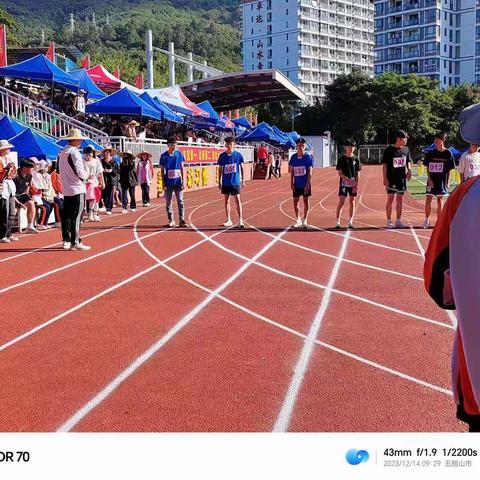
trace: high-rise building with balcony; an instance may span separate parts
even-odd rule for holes
[[[386,71],[391,70],[401,74],[413,73],[426,76],[439,81],[441,87],[445,88],[451,85],[479,81],[480,67],[480,0],[374,0],[375,8],[375,74],[379,75]]]
[[[321,99],[325,96],[325,87],[340,74],[349,73],[356,67],[373,76],[373,48],[374,8],[371,0],[242,0],[243,18],[243,61],[245,70],[278,69],[305,91],[309,104]]]

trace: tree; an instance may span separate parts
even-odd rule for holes
[[[7,46],[21,46],[22,44],[21,38],[19,35],[19,27],[17,21],[0,6],[0,24],[5,24],[7,28]]]

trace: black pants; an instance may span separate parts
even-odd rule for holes
[[[8,212],[7,229],[6,235],[9,239],[12,235],[12,228],[15,222],[16,214],[17,213],[16,208],[15,196],[13,195],[12,195],[9,200]],[[19,226],[18,229],[19,231]]]
[[[457,405],[457,418],[462,421],[468,424],[469,428],[469,432],[480,432],[480,415],[475,415],[469,414],[465,411],[463,394],[460,390],[459,395],[459,405]]]
[[[113,191],[113,187],[109,186],[111,187],[106,187],[102,192],[102,196],[103,204],[107,211],[111,212],[113,207],[113,202],[114,198]]]
[[[70,242],[74,246],[81,243],[80,232],[80,226],[82,214],[85,206],[85,194],[79,194],[74,196],[65,196],[62,217],[62,236],[64,242]]]
[[[130,208],[132,209],[136,209],[135,189],[136,187],[135,186],[131,186],[127,187],[122,186],[122,207],[123,209],[127,209],[128,203],[128,195],[130,195]]]
[[[8,225],[9,209],[9,200],[5,199],[2,197],[0,197],[0,239],[2,239],[7,236]],[[5,185],[4,188],[6,188]]]
[[[147,183],[143,183],[141,184],[142,194],[142,199],[143,205],[150,203],[150,187]]]

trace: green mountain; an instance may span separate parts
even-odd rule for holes
[[[45,31],[47,41],[51,40],[63,45],[74,45],[90,55],[94,63],[100,62],[110,69],[120,66],[123,80],[131,82],[138,73],[145,70],[144,34],[146,30],[152,29],[154,46],[166,49],[170,41],[175,42],[177,52],[184,55],[191,50],[197,60],[207,60],[210,65],[226,71],[241,70],[240,13],[238,0],[64,0],[44,0],[40,3],[36,0],[2,0],[2,7],[16,19],[18,26],[17,37],[23,45],[40,45],[41,29]],[[155,55],[155,83],[160,86],[167,83],[166,58],[160,54]],[[186,72],[182,66],[177,66],[177,81],[184,80]],[[70,13],[74,13],[75,25],[74,33],[69,30]],[[95,13],[95,24],[92,22]]]

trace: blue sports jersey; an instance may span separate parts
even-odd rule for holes
[[[164,167],[165,171],[164,176],[164,182],[167,187],[177,187],[181,186],[182,180],[182,165],[185,160],[184,156],[179,150],[175,150],[171,156],[168,151],[163,153],[160,158],[160,165]]]
[[[313,167],[313,159],[311,155],[305,153],[300,159],[297,154],[293,154],[289,162],[289,167],[292,169],[294,177],[294,187],[300,189],[305,187],[307,183],[308,179],[308,173],[309,167]]]
[[[239,152],[235,151],[229,156],[225,151],[220,155],[218,161],[218,165],[223,166],[222,179],[221,186],[239,186],[241,182],[240,171],[240,166],[244,161],[243,156]]]

